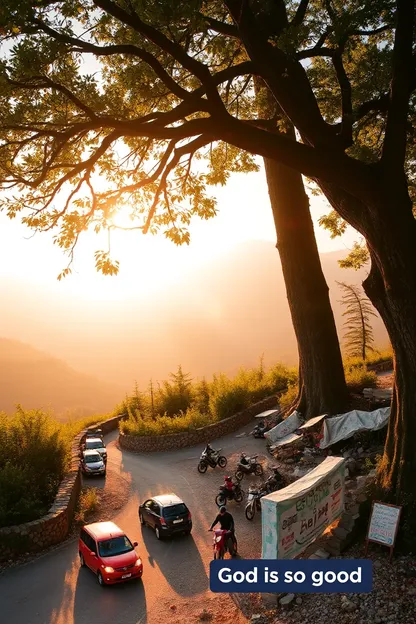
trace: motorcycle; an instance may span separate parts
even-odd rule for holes
[[[269,476],[263,485],[261,489],[265,489],[267,493],[273,492],[286,485],[284,477],[280,474],[276,468],[273,469],[273,474]]]
[[[244,496],[244,492],[241,488],[239,483],[236,483],[231,491],[224,485],[220,486],[218,495],[216,496],[215,501],[218,507],[226,505],[226,502],[234,500],[238,503],[242,502]]]
[[[237,541],[234,533],[234,540],[232,532],[226,530],[218,529],[214,530],[213,551],[214,559],[223,559],[226,553],[229,552],[232,557],[237,554]]]
[[[239,461],[237,467],[235,474],[235,478],[240,482],[243,478],[244,474],[251,474],[253,473],[257,476],[263,476],[263,468],[261,464],[256,461],[258,455],[250,457],[246,457],[245,453],[242,453]]]
[[[245,515],[248,520],[251,521],[254,519],[255,513],[257,511],[261,511],[261,505],[260,501],[262,497],[269,493],[263,488],[258,489],[250,488],[248,494],[247,503],[245,509]]]
[[[209,445],[207,445],[201,455],[200,460],[198,466],[198,472],[204,474],[209,466],[215,468],[218,464],[221,468],[225,468],[227,464],[227,460],[224,456],[220,455],[220,451],[223,449],[215,450]]]
[[[261,421],[256,426],[253,431],[250,432],[250,435],[253,435],[254,438],[264,438],[265,436],[264,434],[268,431],[269,431],[271,427],[265,424],[265,423]]]

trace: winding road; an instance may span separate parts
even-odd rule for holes
[[[260,461],[267,457],[264,441],[240,435],[253,429],[251,424],[238,432],[216,441],[212,446],[222,448],[229,461],[226,470],[209,468],[205,476],[197,473],[197,462],[203,446],[163,453],[147,454],[136,454],[120,451],[116,444],[117,432],[108,435],[106,441],[108,448],[108,469],[116,471],[131,481],[131,495],[128,503],[113,519],[129,536],[132,541],[137,540],[144,567],[143,581],[101,588],[90,571],[79,567],[77,541],[73,540],[25,565],[9,569],[0,578],[0,621],[9,624],[151,624],[199,621],[199,615],[206,608],[222,615],[211,620],[238,623],[240,618],[229,595],[213,594],[209,591],[209,563],[212,557],[212,534],[207,532],[217,510],[214,500],[225,473],[233,474],[241,449],[250,454],[258,453]],[[174,492],[186,502],[193,515],[193,532],[190,537],[180,536],[164,541],[158,541],[150,528],[140,526],[138,519],[138,504],[151,495]],[[245,520],[243,504],[230,503],[229,507],[235,518],[240,554],[244,558],[260,557],[261,544],[261,519],[258,514],[252,523]],[[242,484],[245,490],[256,478],[245,477]]]

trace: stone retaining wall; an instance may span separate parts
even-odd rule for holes
[[[80,458],[80,446],[89,430],[93,431],[100,427],[105,434],[117,428],[121,417],[118,416],[92,426],[80,432],[74,439],[72,444],[70,469],[62,481],[53,504],[46,515],[39,519],[19,525],[0,528],[0,561],[12,559],[17,555],[24,553],[40,551],[52,545],[62,542],[66,537],[70,530],[79,494],[81,489]]]
[[[391,360],[387,360],[389,361],[382,362],[375,364],[368,364],[366,369],[378,372],[392,371],[393,369],[393,364]]]
[[[248,423],[257,414],[263,411],[277,407],[277,400],[276,395],[265,399],[224,420],[212,424],[192,431],[185,432],[163,436],[143,436],[127,435],[120,432],[119,439],[120,447],[126,450],[134,452],[147,452],[164,451],[193,446],[203,443],[206,443],[231,433]]]

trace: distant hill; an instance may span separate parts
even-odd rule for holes
[[[19,341],[0,338],[0,411],[13,412],[17,402],[27,409],[38,408],[52,408],[60,417],[65,416],[69,412],[81,417],[96,413],[106,412],[113,408],[123,395],[120,389],[105,383],[93,377],[76,371],[64,362]]]

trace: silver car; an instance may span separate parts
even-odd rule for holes
[[[94,450],[99,452],[103,459],[106,464],[107,460],[107,453],[105,445],[102,439],[98,437],[87,437],[85,441],[84,447],[84,451],[89,450]]]
[[[98,451],[94,450],[84,450],[81,462],[81,468],[84,475],[105,475],[106,471],[106,466],[104,462],[102,457]]]

